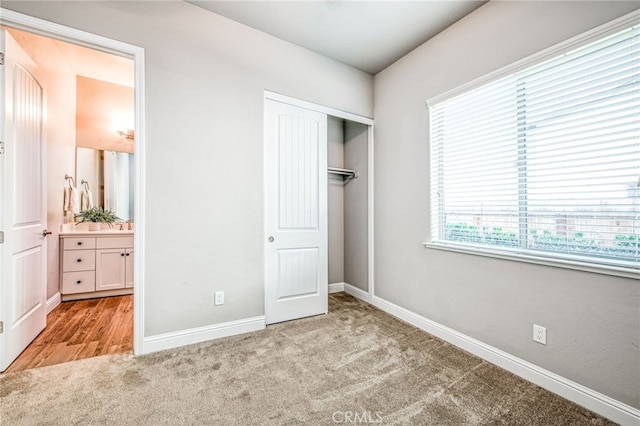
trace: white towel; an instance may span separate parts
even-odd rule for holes
[[[64,187],[63,210],[65,212],[69,212],[70,210],[71,188],[66,186]]]
[[[73,187],[71,187],[69,192],[69,207],[68,211],[72,214],[74,215],[78,213],[80,204],[79,195],[77,188]]]
[[[93,200],[91,191],[87,189],[86,189],[82,191],[81,196],[81,201],[80,206],[81,204],[80,210],[85,210],[89,209],[93,207]]]

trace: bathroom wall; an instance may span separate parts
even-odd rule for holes
[[[124,132],[134,129],[134,88],[81,76],[77,76],[76,106],[76,146],[81,147],[132,153],[134,148],[133,139],[124,138],[117,134],[118,129]]]
[[[47,196],[47,229],[53,233],[47,237],[47,299],[55,296],[59,289],[59,249],[58,238],[60,225],[64,223],[63,204],[63,187],[65,183],[64,174],[74,175],[75,165],[75,110],[76,88],[75,75],[54,43],[49,39],[13,29],[8,29],[8,31],[40,68],[46,80],[42,83],[45,89],[47,117],[46,138],[47,169],[46,174]]]

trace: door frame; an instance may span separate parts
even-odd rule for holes
[[[135,221],[134,244],[136,255],[134,259],[134,311],[133,342],[134,354],[144,354],[144,325],[145,275],[144,267],[145,249],[144,245],[145,225],[144,219],[145,205],[144,195],[145,191],[145,148],[144,49],[140,47],[44,20],[2,8],[0,8],[0,25],[14,28],[47,37],[79,45],[101,51],[133,59],[134,63],[134,99],[135,127],[136,137],[134,141],[135,165],[134,217]],[[0,285],[5,286],[3,281]]]
[[[295,98],[264,89],[264,95],[263,106],[267,99],[280,102],[314,111],[327,114],[327,115],[363,124],[368,126],[368,147],[367,151],[368,155],[368,180],[367,184],[368,190],[368,264],[368,288],[366,292],[358,288],[352,286],[344,287],[344,291],[370,303],[372,302],[374,293],[374,208],[374,120],[370,118]],[[266,264],[265,264],[263,276],[265,276],[265,304],[266,302]],[[263,194],[266,194],[266,186],[263,189]],[[266,197],[264,203],[266,207]],[[266,185],[266,178],[264,181]]]

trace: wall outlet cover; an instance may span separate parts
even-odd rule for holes
[[[533,326],[533,340],[541,344],[546,345],[546,328],[535,324]]]
[[[219,291],[215,292],[214,305],[216,306],[225,304],[224,303],[224,292],[222,291]]]

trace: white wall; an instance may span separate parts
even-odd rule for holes
[[[46,90],[47,126],[46,136],[47,170],[47,229],[52,232],[47,241],[47,299],[59,292],[59,249],[58,238],[60,226],[64,222],[63,201],[63,188],[66,183],[64,175],[75,176],[75,121],[76,77],[53,42],[49,39],[10,29],[10,33],[40,68],[46,81],[42,82]]]
[[[2,2],[3,7],[145,48],[146,118],[146,217],[142,218],[146,226],[146,252],[145,337],[153,335],[263,315],[263,90],[268,90],[365,116],[372,116],[372,76],[183,2]],[[213,308],[213,293],[218,290],[225,290],[225,305]]]
[[[632,406],[640,409],[640,286],[637,280],[427,249],[420,244],[429,236],[429,145],[426,100],[640,7],[639,2],[490,2],[375,76],[374,82],[376,146],[375,161],[375,295]],[[548,344],[544,347],[531,340],[533,322],[547,327]]]

